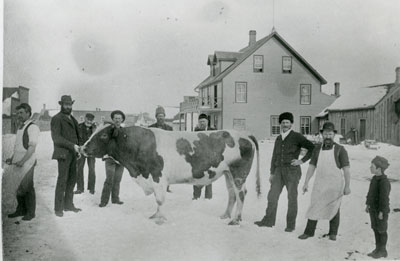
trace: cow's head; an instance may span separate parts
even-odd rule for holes
[[[100,158],[107,154],[110,156],[117,146],[117,138],[122,129],[116,128],[112,123],[107,123],[98,128],[92,135],[86,143],[81,147],[81,151],[84,156],[88,156]]]

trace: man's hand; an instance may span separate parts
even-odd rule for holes
[[[5,163],[6,161],[6,164],[11,165],[12,163],[12,158],[7,158],[9,159],[6,159]]]
[[[369,213],[369,207],[370,209],[369,205],[366,205],[365,212],[368,213]]]
[[[383,212],[379,212],[378,217],[379,220],[383,220]]]
[[[269,178],[269,182],[272,183],[274,178],[274,175],[271,174]]]
[[[80,146],[79,146],[75,144],[74,147],[74,149],[76,153],[80,153]]]
[[[304,162],[300,160],[293,159],[291,162],[291,165],[294,166],[298,166],[302,164]]]
[[[25,161],[21,160],[17,162],[16,163],[17,168],[18,167],[22,167],[24,165]]]
[[[304,184],[302,190],[304,195],[307,191],[308,193],[308,183],[306,183]]]
[[[349,187],[345,187],[344,190],[344,195],[348,195],[352,192],[351,191]]]

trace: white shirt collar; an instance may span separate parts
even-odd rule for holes
[[[283,140],[287,137],[292,130],[292,129],[287,130],[289,131],[283,132],[281,133],[282,139]]]

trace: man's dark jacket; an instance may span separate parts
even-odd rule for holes
[[[300,154],[302,148],[307,149],[307,153],[301,160],[304,162],[308,161],[311,157],[314,147],[313,143],[308,140],[301,134],[292,130],[283,141],[282,139],[282,135],[280,135],[276,138],[271,161],[271,166],[270,173],[273,174],[275,173],[275,169],[278,167],[290,166],[293,159],[297,160]]]
[[[90,137],[94,132],[95,132],[96,128],[94,124],[92,126],[88,127],[86,126],[84,122],[83,122],[78,125],[79,138],[79,144],[80,146],[84,144]]]
[[[54,116],[51,121],[51,134],[54,145],[54,150],[53,154],[52,159],[65,159],[69,153],[74,153],[74,145],[78,145],[80,140],[79,136],[78,127],[78,122],[71,114],[70,119],[65,113],[60,112]]]
[[[149,128],[157,128],[169,131],[172,131],[173,129],[172,127],[165,123],[161,124],[155,123],[151,125],[150,124]]]
[[[201,128],[197,126],[197,128],[196,126],[194,131],[196,132],[199,131],[210,131],[217,130],[213,127],[208,127],[207,130]]]

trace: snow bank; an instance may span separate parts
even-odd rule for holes
[[[35,171],[35,183],[37,198],[37,217],[28,223],[15,219],[3,219],[4,259],[9,260],[167,260],[175,261],[184,260],[230,261],[243,260],[342,260],[347,257],[352,260],[361,260],[370,259],[365,255],[374,248],[373,232],[370,228],[368,215],[364,212],[365,198],[369,184],[369,163],[376,154],[387,157],[392,164],[386,173],[391,177],[398,178],[399,159],[400,147],[381,144],[379,151],[371,151],[362,146],[345,146],[350,155],[352,176],[351,186],[352,194],[343,198],[341,210],[341,222],[337,241],[333,242],[322,236],[328,231],[328,221],[319,222],[315,237],[302,241],[297,238],[304,230],[306,223],[305,215],[310,199],[310,192],[304,195],[300,193],[307,167],[307,163],[302,166],[303,175],[299,185],[299,209],[296,230],[292,233],[284,233],[287,207],[287,194],[285,188],[281,195],[278,209],[276,226],[272,228],[259,228],[252,223],[261,219],[265,212],[269,187],[268,176],[273,142],[260,142],[262,196],[258,200],[255,191],[255,174],[251,175],[246,184],[248,190],[243,211],[243,221],[240,226],[227,226],[228,220],[219,220],[219,215],[225,211],[228,197],[223,177],[213,184],[213,199],[192,201],[192,187],[187,185],[171,185],[172,193],[168,193],[165,208],[165,212],[168,222],[160,226],[147,218],[157,211],[154,196],[145,196],[142,189],[136,185],[125,170],[122,178],[120,195],[123,205],[110,204],[104,208],[99,208],[101,190],[105,179],[104,161],[96,160],[96,195],[86,193],[74,196],[74,203],[84,210],[77,214],[66,211],[63,218],[56,217],[53,210],[55,185],[57,176],[57,163],[51,159],[52,145],[49,132],[41,134],[38,150],[38,164]],[[399,239],[400,225],[400,214],[391,212],[389,219],[389,235],[388,250],[390,259],[400,259]],[[399,201],[400,195],[399,182],[392,182],[391,208],[400,207]],[[87,182],[87,170],[85,170],[85,182]]]

